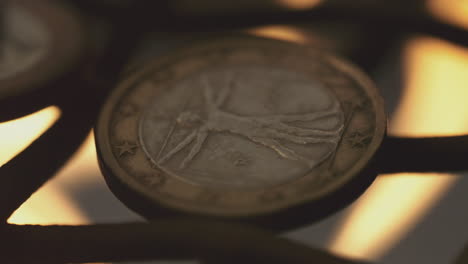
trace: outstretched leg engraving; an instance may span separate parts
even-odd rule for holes
[[[186,137],[163,157],[159,162],[162,163],[169,159],[184,148],[191,144],[195,140],[194,144],[180,165],[180,169],[185,169],[188,165],[200,151],[210,131],[217,132],[227,132],[245,137],[253,142],[260,144],[273,150],[281,156],[288,159],[301,161],[306,163],[309,167],[316,166],[317,162],[297,154],[292,150],[282,145],[278,140],[304,145],[321,143],[337,145],[344,126],[341,124],[337,127],[330,129],[307,128],[295,126],[292,122],[305,122],[312,121],[331,116],[335,116],[342,121],[340,106],[339,101],[334,101],[332,105],[327,109],[309,113],[260,116],[242,116],[231,113],[225,112],[221,108],[228,98],[235,83],[236,77],[232,74],[228,74],[226,84],[219,88],[219,91],[216,96],[208,79],[204,75],[200,79],[202,86],[202,92],[206,107],[206,117],[203,119],[195,113],[188,111],[181,113],[177,119],[177,123],[186,126],[192,127],[196,125],[196,129]]]
[[[202,146],[206,139],[208,135],[208,131],[205,129],[200,129],[198,133],[197,137],[195,140],[194,146],[192,148],[189,153],[185,158],[181,164],[180,167],[180,169],[185,169],[188,164],[200,151]]]
[[[318,163],[314,162],[316,161],[310,160],[296,153],[292,150],[282,145],[277,141],[273,139],[269,138],[252,138],[251,140],[264,146],[272,149],[277,152],[280,156],[287,159],[299,161],[305,163],[309,168],[313,168]]]
[[[180,151],[194,140],[197,135],[198,130],[195,130],[190,134],[175,147],[171,150],[164,156],[159,160],[159,163],[163,163],[170,159],[171,157]]]

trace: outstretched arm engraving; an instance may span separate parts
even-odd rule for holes
[[[213,111],[214,109],[218,109],[222,106],[229,96],[230,93],[232,89],[235,84],[235,79],[233,75],[234,74],[228,74],[228,83],[220,88],[217,98],[215,98],[213,90],[211,85],[205,76],[201,76],[201,81],[203,88],[203,93],[205,101],[207,105],[207,110],[209,111]]]
[[[242,116],[227,112],[222,110],[222,106],[226,101],[230,94],[235,84],[235,75],[229,73],[225,82],[216,95],[211,84],[205,75],[200,78],[202,89],[203,98],[206,106],[205,110],[206,116],[202,119],[197,113],[190,111],[182,112],[177,119],[178,125],[193,127],[195,124],[197,128],[187,136],[161,159],[160,164],[166,161],[177,153],[195,141],[189,152],[180,165],[180,169],[185,169],[200,151],[210,132],[227,132],[242,136],[256,143],[272,149],[282,157],[287,159],[300,161],[306,164],[310,168],[317,165],[317,161],[311,160],[296,153],[292,150],[284,146],[281,141],[304,145],[321,143],[337,145],[343,129],[343,118],[339,102],[333,99],[333,104],[328,108],[324,110],[300,114],[292,114],[261,116]],[[334,116],[340,120],[338,127],[327,129],[323,129],[300,127],[290,123],[297,122],[307,122]]]
[[[195,130],[191,133],[177,145],[159,160],[159,164],[160,162],[161,164],[165,162],[171,158],[180,151],[188,145],[194,140],[197,135],[198,130]]]
[[[292,150],[282,145],[277,141],[273,139],[269,138],[252,138],[253,141],[260,144],[264,146],[272,149],[276,152],[282,157],[287,159],[299,161],[305,164],[310,168],[312,168],[316,166],[317,162],[313,160],[308,159],[296,153]]]
[[[336,129],[326,130],[317,129],[311,128],[303,128],[294,126],[277,121],[273,120],[256,119],[257,122],[262,125],[266,128],[272,128],[280,133],[291,135],[294,135],[300,137],[315,137],[319,138],[330,137],[335,137],[339,135],[343,129],[343,125],[339,125]]]
[[[205,102],[207,109],[207,111],[218,108],[217,107],[214,98],[213,92],[211,88],[211,86],[205,76],[202,76],[200,79],[203,87],[202,88]]]
[[[227,75],[228,83],[227,85],[221,87],[221,91],[220,91],[216,100],[216,105],[218,108],[222,106],[225,102],[229,96],[231,91],[233,88],[235,84],[235,78],[233,74],[232,73],[228,73]],[[209,87],[210,89],[212,88],[210,87]]]
[[[339,102],[335,101],[334,101],[332,105],[332,106],[325,110],[312,112],[301,114],[292,114],[276,115],[272,115],[263,117],[263,119],[268,120],[280,122],[291,122],[304,121],[302,122],[312,121],[319,120],[317,119],[328,117],[334,115],[336,115],[340,113],[340,106]]]

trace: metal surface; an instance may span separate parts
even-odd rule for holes
[[[342,188],[361,175],[383,138],[386,121],[380,96],[367,78],[348,64],[314,49],[279,41],[243,36],[245,37],[211,39],[183,50],[174,51],[174,55],[155,61],[125,80],[110,98],[104,109],[96,130],[98,151],[107,179],[112,178],[128,187],[130,192],[135,192],[162,206],[200,214],[241,217],[270,213],[293,208],[311,201],[318,202],[333,194],[338,195]],[[307,209],[311,211],[329,211],[319,208],[325,205]]]
[[[366,25],[370,22],[380,31],[385,31],[389,38],[395,38],[398,34],[410,31],[425,32],[464,45],[468,42],[467,33],[462,29],[435,21],[416,5],[405,8],[397,3],[379,6],[357,3],[342,5],[336,3],[304,12],[292,12],[254,13],[247,17],[234,13],[226,17],[209,13],[202,16],[190,15],[179,17],[168,11],[166,3],[162,3],[156,8],[154,3],[139,2],[112,9],[100,6],[101,2],[75,1],[76,5],[87,15],[87,23],[104,22],[107,26],[106,30],[95,32],[87,67],[76,67],[59,79],[49,78],[44,86],[57,90],[61,87],[71,87],[74,92],[57,94],[51,99],[29,97],[30,102],[42,106],[56,104],[62,109],[63,115],[60,122],[15,158],[0,168],[2,183],[0,187],[0,215],[4,221],[35,191],[54,174],[73,152],[94,122],[97,110],[107,94],[115,85],[142,36],[148,32],[163,29],[180,32],[181,28],[196,28],[208,31],[212,29],[227,30],[243,26],[286,21],[291,23],[335,20],[352,21]],[[234,254],[243,263],[264,261],[289,262],[299,259],[308,263],[315,261],[322,263],[349,263],[353,262],[297,245],[279,242],[269,233],[259,233],[247,227],[236,227],[221,225],[214,229],[215,223],[206,223],[199,225],[194,220],[190,222],[114,225],[79,227],[37,227],[5,225],[0,226],[4,263],[37,263],[39,258],[45,262],[62,263],[66,262],[135,260],[165,257],[161,252],[170,252],[175,259],[180,256],[225,262],[233,256],[231,249],[235,248],[247,254]],[[466,137],[453,138],[401,139],[387,138],[376,163],[370,164],[385,171],[468,169],[464,158],[468,152],[465,147]],[[352,60],[368,71],[378,59],[379,50],[362,47],[361,52],[353,52]],[[9,103],[10,109],[1,104],[2,121],[25,114],[38,107],[25,108],[17,111],[10,107],[22,101],[14,100]],[[403,153],[408,143],[420,149],[410,152],[421,156],[416,163],[409,164],[397,153]],[[280,151],[272,150],[273,145],[255,143],[257,148],[270,153],[270,157],[290,162],[289,158],[281,158]],[[198,118],[191,111],[183,116],[174,115],[170,120],[189,125]],[[175,153],[159,166],[173,170],[182,164],[184,157],[175,160]],[[136,149],[130,143],[113,150],[118,155],[127,155]],[[185,164],[185,169],[190,168],[203,154],[199,152]],[[152,136],[137,138],[140,145],[148,145]],[[188,239],[182,231],[189,226],[194,233]],[[210,129],[210,137],[221,126],[217,123]],[[234,129],[225,129],[224,134],[233,134]],[[147,126],[148,119],[142,119],[141,127]],[[249,183],[248,187],[268,186]],[[340,105],[341,112],[346,116],[347,110]],[[150,150],[146,150],[149,159],[154,155]],[[155,244],[161,245],[160,251],[153,249]],[[186,181],[190,176],[178,175]],[[220,186],[211,179],[211,186]],[[99,38],[95,35],[105,35],[109,38]],[[430,157],[430,162],[423,162],[425,157]],[[353,186],[349,191],[361,191]],[[183,151],[190,154],[188,145]],[[221,250],[209,251],[216,246]],[[163,244],[172,238],[173,243]],[[227,189],[236,188],[232,183]],[[223,68],[212,71],[223,72]],[[455,153],[450,150],[455,145]],[[257,235],[263,239],[253,239]],[[249,246],[241,250],[243,244]],[[209,233],[209,239],[203,239]],[[157,229],[162,224],[162,230]]]

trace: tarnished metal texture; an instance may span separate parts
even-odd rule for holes
[[[199,31],[224,31],[271,23],[307,23],[330,21],[353,22],[374,32],[385,32],[390,41],[410,32],[428,33],[462,45],[468,45],[468,34],[465,30],[434,20],[415,4],[408,6],[406,1],[377,5],[354,1],[333,1],[313,9],[294,12],[277,9],[270,13],[253,11],[248,14],[232,12],[228,15],[206,12],[201,16],[194,14],[181,15],[171,8],[166,1],[122,1],[118,4],[104,1],[67,1],[76,7],[86,21],[84,30],[93,32],[96,20],[105,25],[99,40],[91,39],[93,50],[84,56],[86,64],[70,68],[67,74],[43,85],[48,89],[58,91],[71,87],[64,93],[52,93],[50,98],[38,97],[28,103],[17,98],[0,106],[1,121],[27,114],[41,106],[58,105],[62,111],[61,120],[23,152],[0,168],[0,215],[4,223],[0,227],[1,263],[54,263],[196,258],[212,263],[356,263],[321,251],[305,247],[245,225],[188,218],[156,221],[147,223],[86,226],[18,226],[6,224],[6,218],[59,169],[74,152],[95,121],[98,110],[110,91],[133,73],[122,73],[135,53],[135,49],[146,34],[159,31],[177,34],[195,29]],[[262,63],[254,67],[219,67],[203,70],[206,76],[190,75],[177,79],[172,88],[159,87],[156,91],[176,91],[171,96],[178,98],[177,92],[185,93],[187,84],[199,83],[192,88],[201,94],[192,97],[186,109],[179,103],[165,105],[168,109],[165,118],[149,115],[157,105],[166,103],[155,97],[147,97],[148,104],[136,122],[136,144],[145,160],[163,172],[186,184],[199,185],[231,191],[238,188],[260,189],[295,181],[300,177],[289,173],[263,181],[265,175],[274,175],[277,170],[252,177],[255,181],[242,179],[219,183],[213,175],[194,178],[183,172],[219,156],[214,155],[211,143],[229,144],[235,136],[243,139],[242,144],[254,150],[247,153],[265,152],[266,156],[244,157],[223,147],[225,162],[237,170],[259,163],[263,157],[271,164],[292,170],[304,167],[313,171],[329,161],[336,151],[333,147],[337,139],[350,138],[358,146],[362,146],[359,136],[345,137],[346,118],[350,112],[342,98],[323,88],[302,75],[276,68],[269,72]],[[467,136],[447,138],[404,139],[386,137],[373,163],[367,165],[385,172],[405,171],[466,170],[468,165],[463,158],[468,155]],[[240,101],[262,102],[264,96],[254,93],[251,97],[242,95],[245,91],[232,83],[246,85],[250,71],[267,76],[266,84],[257,83],[254,87],[262,87],[269,93],[268,80],[273,88],[282,78],[290,79],[297,83],[297,92],[325,98],[311,108],[298,109],[283,105],[283,101],[301,102],[302,98],[293,94],[271,97],[271,108],[260,109],[250,108],[245,113],[238,109]],[[374,47],[375,35],[370,35],[368,45],[350,55],[351,60],[368,72],[379,58],[379,49]],[[291,114],[316,112],[325,115],[328,108],[330,115],[304,128],[295,123],[284,126],[276,119],[265,118],[273,115],[277,117]],[[327,135],[318,136],[315,130],[314,139],[320,138],[323,148],[302,152],[303,143],[293,143],[299,138],[313,140],[303,135],[317,129]],[[165,143],[166,133],[152,135],[148,130],[159,129],[155,124],[164,122],[177,124],[173,134],[180,133],[180,139]],[[111,155],[127,158],[137,149],[129,141],[113,149]],[[288,129],[277,142],[258,138],[269,130],[276,132]],[[407,163],[404,158],[410,155],[422,155],[416,163]],[[238,118],[239,126],[226,126],[224,120],[233,120],[233,115]],[[229,76],[234,69],[244,76]],[[30,105],[29,107],[15,109],[15,104]],[[123,107],[123,112],[132,113],[132,107]],[[314,87],[306,91],[300,83]],[[213,198],[209,193],[199,199]],[[3,43],[7,38],[4,33],[0,39]],[[335,102],[339,102],[339,107],[333,108]],[[458,263],[464,263],[464,254]],[[87,36],[98,37],[96,32]],[[180,132],[182,126],[188,134]],[[158,158],[159,150],[166,145]],[[352,187],[349,191],[361,191]],[[274,199],[282,196],[266,196]]]

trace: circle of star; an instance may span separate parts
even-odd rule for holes
[[[138,145],[129,143],[130,142],[125,141],[124,143],[115,147],[117,148],[119,153],[119,157],[120,157],[126,154],[133,154],[135,153],[135,149],[139,146]]]
[[[371,138],[371,136],[361,132],[354,132],[347,137],[348,142],[352,145],[351,146],[360,148],[364,147],[370,142]]]

